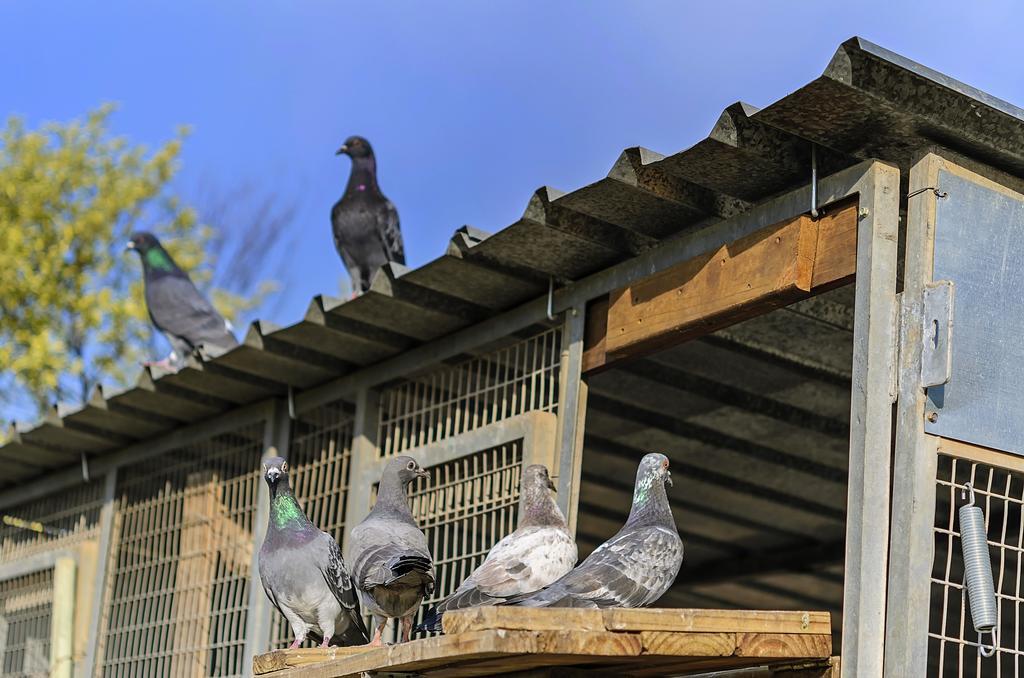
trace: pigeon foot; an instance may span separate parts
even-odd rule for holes
[[[298,638],[297,638],[290,644],[288,649],[298,649],[302,641]]]
[[[411,638],[411,633],[414,619],[413,616],[403,617],[400,621],[401,625],[401,643],[409,642]]]
[[[376,647],[383,647],[382,634],[383,629],[386,624],[386,619],[385,623],[380,625],[376,628],[372,639],[367,646]]]

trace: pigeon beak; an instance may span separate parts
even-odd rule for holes
[[[666,471],[665,483],[668,487],[672,487],[674,486],[672,478],[670,473]]]
[[[548,477],[547,483],[547,487],[551,490],[553,491],[557,491],[557,488],[554,482],[549,478]]]
[[[336,152],[336,156],[337,155],[347,154],[349,150],[348,146],[343,144]]]
[[[124,251],[133,250],[137,247],[133,241],[129,241],[125,244]]]
[[[430,472],[422,468],[416,469],[415,475],[419,478],[430,478]]]
[[[275,483],[280,479],[281,473],[277,468],[268,470],[266,475],[268,482]]]

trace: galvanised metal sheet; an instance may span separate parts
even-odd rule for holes
[[[1024,455],[1024,400],[1021,396],[1021,386],[1024,381],[1024,225],[1024,196],[996,191],[946,171],[939,172],[939,189],[949,195],[937,199],[933,280],[953,280],[955,293],[952,337],[952,373],[949,383],[928,389],[928,410],[937,414],[935,422],[926,421],[926,432]]]

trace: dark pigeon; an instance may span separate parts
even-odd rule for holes
[[[671,485],[668,459],[662,454],[652,453],[644,456],[639,465],[631,511],[624,527],[614,536],[600,546],[576,568],[540,592],[510,599],[507,604],[531,607],[572,607],[576,608],[643,607],[655,603],[674,582],[683,561],[683,544],[677,531],[665,488],[666,484]]]
[[[166,335],[172,347],[171,357],[157,364],[167,368],[179,368],[183,366],[188,355],[200,346],[216,355],[235,347],[238,343],[226,321],[197,289],[185,271],[178,267],[154,235],[147,232],[135,232],[126,247],[139,253],[143,266],[146,304],[153,324]]]
[[[530,465],[524,469],[520,487],[519,522],[516,530],[502,539],[491,549],[483,563],[459,586],[455,592],[426,613],[418,631],[441,632],[443,613],[453,610],[485,605],[495,605],[510,597],[534,592],[550,584],[570,571],[577,561],[577,548],[564,518],[551,493],[555,488],[549,477],[547,468],[542,465]]]
[[[350,547],[353,577],[363,606],[373,617],[374,632],[371,644],[380,646],[383,629],[390,618],[400,619],[402,628],[401,638],[404,643],[410,639],[413,619],[424,598],[432,593],[434,588],[434,569],[426,538],[413,517],[409,507],[406,488],[414,479],[430,475],[408,456],[397,456],[388,463],[382,475],[375,504],[368,516],[352,530]]]
[[[405,263],[403,244],[396,207],[382,193],[377,183],[375,155],[368,141],[360,136],[352,136],[338,149],[337,154],[347,154],[351,158],[352,166],[345,192],[339,201],[333,206],[331,214],[332,228],[335,245],[351,278],[354,293],[358,294],[367,290],[376,271],[389,262]]]
[[[264,465],[264,476],[270,492],[270,508],[268,530],[259,553],[259,571],[264,590],[273,604],[287,619],[295,636],[290,648],[296,648],[308,637],[319,643],[321,647],[344,645],[349,646],[366,644],[369,639],[360,611],[354,584],[336,540],[312,524],[297,503],[289,483],[287,462],[279,457],[272,457]]]

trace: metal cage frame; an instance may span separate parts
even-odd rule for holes
[[[553,290],[550,299],[541,297],[462,330],[290,397],[268,399],[94,459],[89,465],[93,477],[107,476],[100,518],[98,584],[109,578],[105,561],[111,549],[118,468],[155,458],[167,451],[254,421],[264,421],[263,456],[278,455],[290,448],[290,412],[300,416],[321,405],[343,401],[354,405],[349,491],[346,500],[346,531],[369,506],[369,481],[379,470],[380,391],[389,384],[537,327],[550,328],[549,313],[559,317],[557,414],[527,413],[531,420],[542,414],[547,423],[539,425],[554,440],[545,459],[558,478],[559,502],[574,529],[581,469],[587,386],[582,376],[584,322],[587,302],[622,286],[782,220],[806,213],[813,187],[805,185],[733,216],[684,234],[625,261]],[[848,492],[849,518],[846,549],[844,649],[854,661],[844,662],[844,675],[867,675],[881,660],[885,596],[884,577],[888,540],[888,530],[867,529],[867,525],[888,524],[891,391],[890,368],[895,345],[892,319],[895,310],[896,234],[899,217],[899,170],[890,164],[870,159],[818,180],[815,191],[821,205],[857,195],[859,202],[857,269],[868,274],[857,276],[852,421],[860,422],[851,435],[851,473]],[[272,643],[271,607],[259,586],[250,586],[244,658],[245,662]],[[79,469],[68,469],[0,495],[0,509],[80,484]],[[261,544],[268,514],[266,492],[259,492],[254,509],[253,544]],[[102,605],[97,601],[84,671],[94,671]],[[439,450],[451,450],[455,438],[448,438],[433,447],[409,450],[413,454],[433,455],[426,464],[440,463]],[[515,417],[460,435],[506,435]],[[96,586],[97,598],[103,595],[103,585]],[[253,548],[253,572],[258,549]]]

